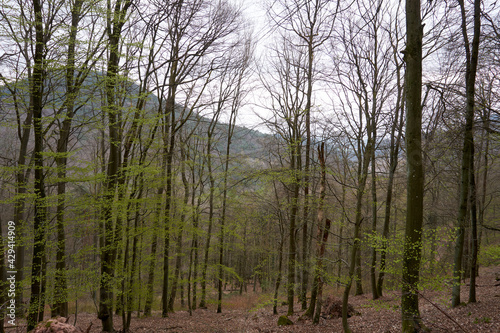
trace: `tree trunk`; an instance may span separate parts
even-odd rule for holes
[[[284,236],[284,230],[281,226],[280,229],[280,238],[278,250],[278,265],[277,278],[276,278],[274,295],[273,304],[273,314],[276,315],[278,314],[277,308],[278,306],[278,301],[279,289],[281,284],[282,278],[282,268],[283,258]]]
[[[401,103],[404,93],[400,79],[401,75],[400,72],[401,66],[398,66],[397,71],[397,80],[398,94],[397,96],[395,118],[391,130],[391,140],[389,158],[389,177],[387,187],[384,222],[382,237],[382,243],[379,274],[377,285],[377,291],[379,296],[383,296],[383,285],[385,273],[387,252],[387,244],[389,235],[391,214],[393,190],[394,178],[398,162],[398,156],[400,147],[404,117],[404,103]],[[397,55],[395,55],[395,60],[397,59]]]
[[[209,205],[208,228],[206,238],[204,253],[204,260],[202,268],[201,291],[201,298],[199,308],[206,308],[206,280],[210,245],[213,222],[214,210],[214,201],[215,185],[215,181],[212,169],[212,146],[213,132],[215,128],[218,118],[213,118],[210,124],[207,134],[207,146],[206,159],[209,182],[210,187],[209,191]]]
[[[472,46],[472,51],[469,41],[466,18],[465,5],[463,0],[458,0],[460,6],[462,18],[462,33],[464,41],[464,46],[466,54],[466,97],[467,101],[466,110],[463,148],[462,153],[462,165],[460,195],[460,203],[458,217],[457,237],[455,247],[453,277],[454,281],[452,291],[452,307],[457,307],[460,303],[460,287],[462,271],[463,248],[464,244],[465,228],[467,212],[467,205],[469,197],[470,185],[472,155],[474,142],[473,134],[473,130],[475,99],[475,84],[477,68],[480,36],[480,29],[481,1],[474,0],[474,28]]]
[[[101,273],[100,288],[99,311],[98,317],[102,323],[103,332],[113,332],[113,289],[116,254],[118,244],[114,238],[114,227],[112,210],[119,173],[120,155],[121,133],[119,126],[119,109],[116,103],[115,92],[118,69],[119,57],[119,44],[122,28],[125,23],[125,19],[127,11],[131,4],[130,0],[121,1],[117,0],[113,13],[109,12],[107,18],[108,22],[109,56],[107,65],[106,84],[106,109],[109,120],[109,130],[110,150],[105,182],[105,192],[103,200],[103,206],[101,214],[101,219],[104,223],[103,238],[104,242],[101,248]]]
[[[348,325],[347,318],[347,312],[349,295],[352,284],[354,277],[355,270],[356,264],[356,259],[357,253],[359,249],[359,238],[362,220],[361,215],[360,208],[362,207],[357,207],[355,228],[354,233],[354,244],[353,244],[350,256],[350,263],[349,270],[348,281],[344,290],[342,302],[342,321],[343,329],[345,333],[350,333],[351,331]]]
[[[371,189],[372,195],[372,236],[376,238],[378,234],[377,231],[377,200],[376,177],[376,170],[375,149],[372,149],[371,164],[371,169],[372,185]],[[372,246],[372,258],[370,268],[370,278],[371,282],[372,296],[373,300],[377,300],[380,296],[378,292],[377,285],[376,275],[377,253],[377,248],[374,246]],[[376,141],[376,130],[374,127],[373,134],[373,140]]]
[[[484,214],[487,206],[486,200],[487,186],[489,165],[488,161],[490,142],[490,122],[491,108],[485,108],[484,112],[482,116],[484,124],[484,130],[483,134],[485,138],[483,136],[484,144],[484,149],[482,148],[479,150],[483,152],[483,164],[481,168],[483,170],[482,177],[482,185],[480,199],[477,201],[478,205],[478,225],[483,227],[484,221]],[[477,245],[476,250],[479,254],[480,240],[481,240],[482,228],[479,230],[481,230],[477,240]],[[476,270],[476,276],[478,276],[478,270]],[[490,94],[491,96],[491,85],[490,87]],[[489,95],[488,99],[492,98]],[[483,142],[480,146],[483,147]]]
[[[177,77],[179,61],[178,59],[179,51],[179,40],[175,40],[172,49],[172,56],[171,54],[172,64],[170,69],[169,86],[164,117],[166,126],[169,127],[168,132],[164,136],[164,153],[167,157],[166,170],[166,189],[164,227],[164,256],[163,260],[164,264],[163,269],[162,313],[162,317],[168,317],[169,266],[170,229],[172,221],[171,211],[173,190],[172,186],[173,178],[173,159],[176,135],[176,118],[175,107],[176,93],[178,84]]]
[[[303,316],[305,317],[312,318],[315,312],[315,308],[321,303],[321,297],[323,278],[323,258],[328,237],[331,221],[327,218],[324,223],[324,203],[326,192],[326,166],[324,150],[324,144],[323,142],[319,148],[318,146],[318,158],[320,162],[321,172],[321,179],[320,183],[317,218],[317,224],[318,228],[317,233],[317,239],[316,260],[313,284],[311,295],[310,303],[309,307]]]
[[[66,275],[65,250],[64,214],[65,204],[66,182],[67,152],[71,125],[74,114],[74,103],[77,91],[74,80],[75,62],[75,54],[77,31],[81,16],[81,11],[83,0],[78,0],[73,4],[71,12],[72,18],[68,43],[68,55],[66,73],[66,117],[63,122],[57,146],[57,151],[58,155],[56,159],[58,178],[60,180],[57,185],[57,196],[58,200],[56,216],[57,232],[56,269],[54,286],[55,302],[52,308],[52,317],[60,316],[64,317],[68,316],[67,288]]]
[[[170,231],[172,220],[172,200],[173,190],[172,186],[173,178],[173,158],[175,143],[175,133],[174,129],[175,125],[175,98],[173,92],[167,99],[167,105],[166,116],[171,118],[167,126],[170,126],[170,138],[165,138],[164,154],[167,156],[166,175],[166,187],[164,225],[164,242],[163,265],[163,279],[162,302],[162,317],[168,317],[168,300],[169,278],[169,260],[170,238]]]
[[[300,183],[300,179],[298,165],[300,164],[299,143],[297,136],[298,129],[296,126],[293,130],[295,133],[293,137],[291,160],[290,170],[292,174],[292,189],[291,207],[289,229],[289,243],[288,266],[288,279],[286,287],[287,291],[288,310],[287,313],[288,317],[294,313],[293,308],[294,304],[296,257],[296,224],[298,212]],[[295,121],[295,126],[297,122]]]
[[[339,230],[338,243],[339,241],[338,250],[338,257],[337,276],[338,280],[337,285],[337,291],[341,285],[340,280],[341,282],[342,270],[342,262],[343,250],[342,252],[343,240],[344,226],[346,218],[345,206],[346,192],[346,187],[342,185],[342,196],[341,200],[342,212]],[[345,177],[345,172],[344,175]]]
[[[403,332],[411,332],[420,331],[421,323],[418,302],[418,285],[420,268],[423,213],[423,187],[424,181],[423,176],[421,130],[422,116],[421,96],[422,68],[422,45],[423,27],[421,23],[420,6],[420,0],[406,0],[406,9],[407,44],[404,56],[407,66],[406,78],[405,82],[407,86],[406,95],[407,114],[406,119],[406,138],[408,175],[407,184],[407,210],[403,260],[402,291],[402,322]]]
[[[302,274],[301,291],[300,295],[302,311],[307,309],[307,290],[309,274],[308,251],[308,229],[310,198],[309,199],[310,175],[311,128],[310,119],[312,105],[313,83],[314,48],[314,34],[311,30],[308,37],[307,46],[308,50],[307,55],[307,70],[306,74],[307,78],[307,90],[306,97],[305,116],[306,134],[304,176],[304,199],[302,237]]]
[[[319,323],[319,319],[321,312],[322,301],[323,287],[324,282],[322,274],[322,261],[324,256],[326,244],[327,243],[331,222],[328,218],[325,221],[325,225],[322,237],[322,241],[319,250],[319,256],[317,260],[317,266],[319,269],[317,283],[317,294],[315,314],[313,320],[314,325]],[[311,301],[312,303],[312,298]]]
[[[196,210],[193,222],[194,233],[193,238],[194,257],[193,268],[193,277],[192,300],[192,309],[196,309],[197,305],[197,285],[198,287],[197,280],[198,275],[199,255],[199,240],[198,236],[199,214],[199,209],[201,205],[201,190],[198,198]],[[194,191],[193,194],[194,196]]]
[[[181,159],[181,173],[182,181],[184,189],[183,206],[181,209],[182,213],[181,213],[179,229],[178,230],[176,252],[176,262],[169,301],[168,307],[170,312],[174,312],[174,303],[178,286],[178,282],[181,268],[182,260],[182,243],[184,228],[186,221],[186,212],[188,205],[190,193],[189,192],[189,186],[186,175],[185,168],[185,158],[181,148],[182,161]]]
[[[148,269],[148,277],[146,291],[146,296],[144,312],[144,316],[151,316],[151,313],[154,295],[154,277],[156,269],[157,258],[156,253],[157,255],[158,234],[160,230],[160,221],[162,213],[162,207],[161,203],[163,198],[164,187],[163,184],[157,188],[157,194],[156,192],[157,201],[155,209],[155,214],[153,222],[150,261]],[[166,154],[162,154],[161,173],[161,178],[162,183],[165,177],[167,158]]]
[[[142,198],[144,185],[143,180],[143,173],[138,177],[140,177],[140,187],[135,206],[134,230],[133,234],[132,257],[132,265],[129,280],[129,287],[127,305],[128,303],[127,314],[127,329],[130,329],[131,318],[134,307],[134,287],[135,279],[140,279],[140,275],[139,264],[139,255],[138,246],[140,230],[139,231],[140,211],[140,201]],[[140,306],[137,306],[137,309],[140,309]],[[139,272],[136,277],[137,270]]]
[[[237,78],[237,85],[234,91],[233,99],[228,127],[227,140],[224,170],[223,189],[222,206],[222,210],[220,222],[221,230],[219,248],[219,274],[218,297],[217,313],[221,313],[222,299],[222,284],[223,262],[224,241],[225,227],[226,213],[227,207],[228,177],[229,165],[230,151],[234,129],[236,125],[236,118],[238,109],[240,105],[240,94],[241,84],[248,59],[244,58],[243,61],[241,71]]]
[[[470,199],[469,197],[471,208],[471,227],[472,231],[471,238],[471,250],[470,273],[469,303],[473,303],[477,302],[476,297],[476,273],[478,269],[477,265],[478,247],[477,222],[477,198],[474,163],[474,146],[472,146],[471,159],[471,164],[470,168],[471,172],[470,179]]]
[[[355,279],[355,270],[357,266],[360,247],[360,241],[361,225],[363,221],[362,210],[362,206],[363,196],[366,184],[368,169],[370,161],[370,157],[372,156],[371,151],[373,148],[373,142],[370,134],[371,133],[370,122],[368,124],[367,133],[369,133],[368,141],[363,156],[362,164],[358,168],[358,185],[356,191],[356,211],[354,235],[354,243],[352,247],[350,258],[348,281],[343,294],[342,305],[342,323],[344,332],[348,333],[351,332],[347,320],[347,311],[349,295],[353,280]],[[358,147],[358,150],[361,155],[361,151]]]
[[[34,145],[34,166],[35,170],[34,189],[35,196],[34,229],[34,234],[31,287],[30,303],[28,313],[28,331],[33,329],[39,321],[43,320],[45,300],[45,296],[43,292],[44,288],[42,284],[44,275],[43,260],[45,256],[45,240],[47,212],[45,199],[44,168],[43,156],[44,134],[42,123],[42,104],[44,80],[44,60],[45,46],[42,17],[42,5],[40,0],[33,0],[33,6],[35,21],[35,30],[36,36],[33,75],[33,80],[31,84],[31,105],[33,112],[35,144]]]
[[[355,294],[356,296],[363,295],[364,293],[362,285],[363,285],[362,280],[362,271],[361,250],[361,246],[360,248],[362,235],[361,234],[361,229],[360,231],[360,238],[358,246],[358,252],[356,258],[356,267],[354,281],[355,279]]]
[[[158,237],[159,227],[159,222],[161,218],[161,202],[163,194],[163,186],[159,186],[157,192],[157,198],[158,202],[155,209],[155,215],[153,223],[152,234],[151,248],[150,261],[148,271],[148,275],[146,291],[146,296],[144,312],[144,316],[151,316],[151,313],[154,295],[154,276],[156,268],[156,264],[157,260],[156,258]],[[166,156],[164,155],[162,166],[162,170],[165,170]]]

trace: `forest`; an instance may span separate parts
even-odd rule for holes
[[[491,0],[349,0],[272,0],[249,4],[231,0],[0,0],[0,332],[48,332],[51,325],[80,327],[73,332],[423,332],[500,332],[500,4]]]

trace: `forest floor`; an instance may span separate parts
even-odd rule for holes
[[[296,304],[296,314],[289,317],[294,325],[277,327],[278,317],[286,314],[287,306],[279,306],[279,315],[273,315],[271,305],[264,305],[262,295],[250,292],[246,295],[229,295],[223,302],[223,311],[220,315],[215,312],[215,305],[209,305],[207,310],[199,309],[192,312],[192,317],[185,309],[169,314],[169,318],[161,318],[159,312],[150,317],[136,318],[134,313],[131,325],[131,333],[190,332],[202,333],[209,332],[342,332],[341,318],[329,319],[321,318],[319,324],[315,325],[309,320],[298,320],[301,314],[300,305]],[[443,291],[423,292],[420,298],[420,311],[424,324],[433,332],[493,332],[500,332],[500,282],[496,280],[500,275],[500,267],[482,268],[477,281],[477,303],[462,305],[454,309],[450,308],[450,287]],[[371,294],[350,297],[349,302],[359,314],[348,319],[351,330],[358,333],[393,332],[401,332],[400,293],[395,291],[389,291],[381,298],[375,301],[371,300]],[[78,313],[76,325],[85,333],[92,321],[92,326],[88,333],[101,333],[101,324],[94,313]],[[468,300],[468,284],[462,287],[461,301]],[[122,325],[120,316],[115,316],[115,329],[119,330]],[[73,323],[75,315],[71,315],[69,322]]]

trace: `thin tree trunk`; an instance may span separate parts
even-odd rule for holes
[[[342,323],[344,332],[348,333],[351,332],[347,320],[347,311],[349,295],[353,280],[361,278],[359,270],[356,278],[355,276],[355,271],[358,266],[360,270],[360,263],[358,260],[360,249],[360,243],[361,225],[363,221],[362,210],[362,206],[363,196],[366,185],[369,164],[372,155],[371,150],[374,149],[373,137],[371,136],[372,130],[372,124],[370,119],[367,120],[367,127],[368,139],[364,153],[361,160],[358,163],[358,185],[356,191],[356,211],[354,231],[354,243],[352,247],[350,258],[348,281],[344,290],[342,302]],[[362,154],[359,141],[362,137],[358,137],[358,157]]]
[[[354,277],[355,270],[356,264],[356,259],[357,253],[359,249],[359,238],[362,220],[360,211],[361,207],[359,207],[360,204],[358,200],[354,233],[354,244],[353,244],[350,256],[350,263],[349,270],[348,281],[344,290],[342,301],[342,321],[343,329],[345,333],[350,333],[351,331],[348,325],[347,318],[347,311],[349,295],[352,284]]]
[[[132,310],[134,301],[133,292],[133,288],[134,278],[136,273],[137,259],[138,226],[140,218],[139,209],[139,203],[141,198],[144,185],[143,182],[143,173],[141,172],[133,181],[131,193],[128,199],[128,202],[126,210],[127,218],[126,216],[127,223],[125,233],[125,247],[122,272],[123,275],[121,283],[122,288],[120,297],[117,297],[117,302],[120,302],[120,310],[122,318],[124,332],[128,332],[130,328]],[[131,228],[130,223],[133,219],[134,225],[133,229]],[[132,233],[132,246],[130,246],[130,241],[131,235]],[[132,259],[130,262],[130,252],[132,252]],[[142,159],[141,157],[139,164],[141,164]]]
[[[168,307],[170,312],[174,312],[174,303],[178,286],[178,282],[181,268],[182,258],[181,252],[182,252],[182,237],[184,229],[186,216],[185,212],[187,208],[189,200],[190,193],[189,192],[189,186],[186,175],[185,168],[185,160],[184,153],[180,153],[183,155],[181,162],[181,174],[184,191],[183,204],[182,211],[180,219],[180,224],[177,237],[176,256],[176,261],[175,270],[173,278],[170,296]]]
[[[338,280],[337,287],[337,291],[340,286],[341,277],[342,271],[342,257],[343,253],[342,249],[343,243],[343,235],[345,220],[346,219],[345,212],[345,207],[346,187],[342,185],[342,197],[341,199],[342,213],[339,230],[339,234],[338,239],[339,239],[338,252],[338,257],[337,276]]]
[[[296,224],[298,212],[300,183],[300,179],[298,167],[300,161],[299,152],[299,143],[296,137],[297,133],[295,133],[292,145],[291,164],[290,168],[292,175],[292,191],[291,208],[289,230],[289,243],[288,266],[287,296],[288,306],[287,316],[294,314],[293,305],[294,307],[295,278],[296,256]],[[299,131],[295,127],[294,132]]]
[[[129,266],[131,264],[129,259],[130,247],[130,228],[131,216],[130,218],[131,210],[131,203],[130,201],[127,207],[127,212],[125,234],[125,245],[123,257],[121,283],[121,289],[116,297],[116,313],[117,315],[121,314],[123,326],[123,330],[127,333],[129,325],[127,321],[127,315],[126,311],[128,306],[127,302],[129,297],[128,296],[128,279],[130,272]],[[117,257],[117,262],[121,262],[121,257]]]
[[[140,230],[139,232],[140,210],[140,202],[142,198],[144,185],[143,172],[139,176],[139,188],[136,200],[134,212],[135,212],[134,221],[133,237],[132,250],[132,256],[131,269],[129,273],[128,281],[127,300],[127,309],[124,308],[127,312],[126,320],[124,326],[125,332],[130,332],[130,327],[132,314],[134,307],[134,285],[138,268],[139,263],[138,256],[138,241]],[[138,280],[140,278],[140,274],[137,277]],[[140,309],[140,305],[136,308]]]
[[[275,282],[275,286],[273,304],[273,314],[278,314],[277,308],[278,306],[278,300],[279,290],[282,280],[283,255],[283,250],[285,242],[285,229],[284,220],[279,210],[278,211],[278,219],[280,236],[278,250],[278,268],[277,277]],[[280,199],[275,182],[273,182],[274,193],[278,208],[280,205]],[[255,279],[256,273],[254,276],[254,286],[253,290],[255,293]]]
[[[470,191],[471,218],[472,235],[471,233],[471,251],[470,274],[469,303],[473,303],[477,302],[476,297],[476,273],[478,269],[477,265],[478,247],[477,222],[477,195],[475,178],[474,159],[474,146],[472,146],[471,160]]]
[[[390,228],[390,225],[392,202],[394,178],[398,162],[398,155],[400,147],[404,117],[404,104],[401,102],[404,95],[404,90],[402,87],[400,77],[400,66],[397,67],[397,80],[398,92],[396,106],[395,118],[391,130],[391,140],[389,162],[390,163],[389,170],[389,176],[387,188],[386,199],[385,212],[382,239],[382,243],[379,274],[377,285],[377,291],[379,296],[383,296],[383,284],[385,275],[387,251],[387,247]]]
[[[225,227],[226,213],[227,207],[228,177],[229,165],[230,151],[236,120],[237,113],[239,106],[240,96],[240,91],[243,72],[238,78],[236,90],[234,92],[235,94],[231,109],[231,112],[228,127],[226,151],[224,170],[223,188],[222,209],[220,224],[221,230],[219,246],[219,274],[218,297],[217,313],[221,313],[222,301],[222,284],[223,262],[224,241]]]
[[[378,206],[377,201],[376,176],[376,170],[375,149],[372,149],[371,166],[372,188],[371,186],[372,198],[372,236],[375,237],[377,236],[377,210]],[[372,258],[370,268],[370,276],[372,293],[372,297],[374,300],[380,297],[377,287],[376,271],[377,257],[377,250],[374,245],[372,248]],[[376,130],[374,127],[373,134],[373,140],[376,141]]]
[[[161,218],[161,202],[163,194],[163,187],[159,186],[157,192],[157,198],[158,202],[156,206],[154,219],[153,223],[152,234],[151,248],[150,261],[148,271],[148,275],[146,291],[146,296],[144,312],[144,316],[151,316],[151,313],[153,301],[154,280],[154,276],[156,268],[156,264],[157,260],[156,258],[158,237],[159,227],[159,222]],[[162,165],[165,166],[166,162],[166,156],[164,155],[163,161]],[[165,170],[164,166],[161,170]],[[161,179],[165,179],[162,176]]]
[[[487,109],[486,114],[483,114],[484,127],[485,143],[485,148],[480,150],[485,153],[483,155],[483,161],[484,159],[482,170],[483,170],[482,179],[482,186],[480,200],[478,200],[479,209],[478,214],[478,222],[479,226],[483,226],[484,222],[484,213],[487,206],[486,200],[488,173],[489,168],[488,161],[490,141],[490,137],[489,132],[491,108],[484,108]],[[482,227],[478,239],[476,252],[479,253],[480,244],[482,232]],[[478,276],[478,270],[476,270],[476,276]],[[490,95],[491,93],[491,87],[490,89]]]
[[[322,292],[323,276],[323,260],[326,244],[328,238],[331,221],[327,218],[324,223],[324,202],[326,194],[326,164],[324,146],[323,142],[319,148],[318,146],[318,158],[320,162],[321,172],[321,179],[320,183],[317,219],[317,224],[318,228],[317,233],[317,240],[316,261],[314,275],[313,286],[311,294],[310,304],[307,310],[304,314],[303,317],[313,318],[315,311],[319,305],[319,311],[321,311],[321,300],[320,300]]]
[[[310,198],[309,199],[310,173],[311,128],[310,117],[312,104],[313,82],[313,68],[314,54],[313,41],[314,35],[311,31],[309,38],[308,45],[308,57],[307,80],[307,86],[305,114],[306,136],[304,175],[304,199],[302,237],[302,274],[301,291],[300,295],[302,311],[307,309],[307,290],[309,274],[308,253],[308,229]]]
[[[213,133],[217,119],[214,118],[211,123],[208,131],[207,144],[207,151],[206,155],[207,161],[207,168],[208,172],[210,189],[209,196],[209,205],[208,228],[206,238],[204,253],[204,260],[202,268],[201,291],[201,298],[200,303],[198,307],[206,309],[206,279],[207,273],[208,261],[213,222],[214,210],[214,203],[215,181],[212,169],[212,154],[211,156]]]
[[[175,134],[172,127],[170,135],[170,143],[164,149],[167,157],[166,180],[166,189],[164,221],[164,239],[163,268],[163,280],[162,303],[162,317],[168,317],[168,300],[169,278],[169,260],[170,238],[170,232],[172,217],[172,204],[173,160],[173,151],[175,144]],[[174,123],[172,114],[172,119],[170,126],[174,126],[172,123]],[[171,112],[174,112],[172,107]]]
[[[355,286],[356,286],[355,290],[355,294],[356,296],[363,295],[364,293],[362,285],[363,285],[362,280],[362,271],[361,250],[361,239],[362,235],[360,229],[360,236],[358,252],[356,258],[356,263],[355,278],[354,276],[355,282]]]
[[[213,182],[211,179],[210,197],[209,201],[212,202],[209,204],[211,208],[209,208],[209,221],[207,233],[206,238],[204,253],[204,260],[202,268],[201,291],[201,298],[200,303],[198,306],[199,308],[206,309],[207,308],[206,303],[206,283],[207,271],[209,256],[210,243],[212,231],[213,221]],[[209,174],[213,173],[209,168]],[[213,176],[209,177],[213,179]]]
[[[192,270],[193,262],[194,239],[191,243],[191,247],[189,257],[188,279],[187,282],[187,293],[188,311],[190,316],[192,316],[192,310],[191,287],[191,280],[192,274],[193,268]]]
[[[196,309],[197,287],[197,276],[198,254],[198,238],[199,212],[201,205],[201,199],[203,191],[203,184],[202,180],[203,174],[203,166],[201,167],[198,175],[199,179],[198,183],[200,187],[199,196],[196,195],[196,186],[195,182],[196,174],[194,166],[191,169],[192,186],[191,193],[191,205],[193,212],[192,216],[193,226],[193,236],[191,244],[189,265],[188,278],[188,288],[187,292],[188,302],[188,308],[191,316],[192,314],[192,310]],[[196,154],[191,159],[196,160]],[[197,196],[197,204],[194,203]],[[192,284],[192,292],[191,290],[191,280]],[[193,297],[191,299],[191,292]],[[197,146],[195,146],[195,152]]]
[[[463,150],[462,151],[462,165],[460,195],[460,204],[458,216],[458,220],[457,237],[455,247],[453,277],[454,281],[452,291],[452,307],[457,307],[460,303],[460,287],[462,271],[462,265],[466,218],[467,214],[467,204],[469,197],[470,185],[472,152],[474,143],[473,130],[475,99],[475,85],[477,69],[480,35],[481,0],[474,0],[474,28],[472,46],[472,50],[468,39],[465,5],[463,0],[458,0],[460,6],[462,17],[462,32],[466,56],[466,94],[467,100],[465,122]]]
[[[172,54],[174,60],[170,69],[170,73],[168,95],[166,100],[165,117],[169,119],[166,123],[169,128],[169,137],[165,133],[164,142],[164,152],[167,156],[166,173],[166,189],[164,227],[164,251],[163,260],[164,264],[163,269],[162,313],[162,317],[168,317],[168,311],[169,267],[170,230],[172,219],[172,207],[173,184],[173,158],[175,145],[176,131],[175,99],[176,97],[177,81],[176,77],[177,73],[179,46],[176,40],[177,44],[173,48]]]
[[[313,320],[313,324],[318,324],[320,315],[321,314],[323,287],[324,282],[323,278],[323,274],[322,269],[323,271],[322,263],[325,251],[326,244],[328,239],[328,236],[330,231],[331,221],[328,219],[326,219],[322,237],[322,240],[319,251],[319,256],[317,260],[317,266],[319,269],[317,283],[317,294],[315,314]]]
[[[198,200],[195,216],[193,222],[194,231],[193,240],[194,255],[193,272],[193,276],[192,307],[195,310],[197,306],[197,285],[198,287],[197,280],[198,276],[199,254],[199,241],[198,237],[199,213],[199,209],[201,205],[201,190],[199,195]]]
[[[273,302],[273,313],[274,315],[278,314],[277,308],[278,306],[278,301],[279,289],[281,284],[282,278],[282,268],[283,258],[284,236],[284,232],[283,228],[280,227],[280,239],[278,251],[278,267],[277,276],[275,284],[275,288]]]

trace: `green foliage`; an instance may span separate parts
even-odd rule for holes
[[[293,325],[293,322],[286,316],[280,316],[278,320],[278,326],[286,326]]]
[[[493,244],[482,247],[478,257],[479,263],[482,266],[495,266],[500,264],[500,245],[498,244]]]
[[[276,299],[275,299],[269,294],[261,294],[259,298],[257,304],[250,309],[250,312],[255,312],[261,309],[265,308],[269,306],[273,306]],[[281,302],[279,298],[278,300],[277,298],[278,304]]]
[[[492,319],[489,317],[482,317],[480,318],[475,318],[474,323],[475,324],[491,323]]]
[[[379,300],[368,300],[367,304],[360,306],[372,309],[373,309],[377,311],[388,310],[399,313],[400,311],[400,305],[398,304],[391,304],[387,301],[378,299]]]
[[[238,275],[234,268],[223,265],[222,264],[222,268],[226,275],[231,277],[235,277],[239,282],[244,282],[242,278]],[[220,266],[218,263],[217,266]]]
[[[445,282],[449,280],[452,270],[452,263],[449,257],[454,243],[455,231],[453,228],[441,227],[434,229],[427,229],[423,231],[422,244],[420,245],[422,253],[420,269],[420,274],[419,289],[443,290],[449,287]],[[388,287],[392,287],[398,291],[401,287],[401,277],[404,237],[402,231],[389,239],[388,238],[386,251],[387,257],[385,272]],[[383,251],[383,237],[379,234],[370,233],[365,236],[362,241],[362,246],[370,248],[375,247],[379,252]]]

